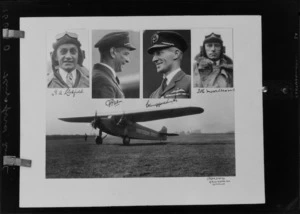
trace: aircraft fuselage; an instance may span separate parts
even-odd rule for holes
[[[111,117],[113,118],[109,118],[101,119],[101,121],[97,122],[96,126],[106,133],[111,135],[118,136],[123,138],[127,136],[128,137],[132,139],[156,140],[167,140],[167,136],[160,133],[156,131],[146,127],[134,122],[128,121],[120,117]]]

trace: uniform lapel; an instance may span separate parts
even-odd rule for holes
[[[167,92],[171,90],[175,87],[177,81],[181,80],[185,73],[181,70],[172,78],[171,82],[170,82],[162,93],[161,96],[162,96]]]

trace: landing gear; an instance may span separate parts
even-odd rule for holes
[[[101,145],[103,141],[102,138],[103,137],[97,136],[95,140],[95,141],[97,145]]]
[[[101,145],[103,142],[102,135],[102,131],[103,130],[99,129],[99,136],[96,137],[95,141],[97,145]]]
[[[129,145],[130,143],[130,138],[127,136],[126,135],[123,139],[123,144],[125,145]]]

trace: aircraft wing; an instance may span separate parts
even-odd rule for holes
[[[87,117],[80,117],[64,118],[58,118],[61,120],[67,122],[76,122],[87,123],[92,121],[95,117],[93,116],[89,116]]]
[[[198,107],[180,107],[182,108],[162,109],[157,109],[149,111],[138,112],[125,114],[126,119],[131,121],[134,122],[143,122],[156,120],[169,118],[173,118],[182,116],[186,116],[195,114],[199,114],[203,112],[204,111],[202,108]]]
[[[180,107],[178,108],[161,109],[138,111],[125,112],[106,114],[108,115],[102,115],[96,116],[98,118],[100,118],[112,116],[118,117],[118,116],[122,117],[127,120],[134,122],[143,122],[156,120],[170,118],[185,116],[202,113],[205,109],[198,107]],[[90,122],[94,120],[95,116],[88,116],[86,117],[81,117],[61,118],[58,119],[68,122],[77,122],[86,123]]]
[[[73,122],[84,123],[88,123],[92,122],[95,118],[95,116],[87,116],[85,117],[78,117],[62,118],[58,118],[61,120],[67,122]],[[97,118],[101,118],[103,117],[96,116]]]

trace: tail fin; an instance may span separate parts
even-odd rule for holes
[[[167,133],[167,129],[164,125],[161,130],[158,132],[161,134],[166,134]]]
[[[178,134],[174,133],[167,133],[167,129],[164,125],[160,131],[159,130],[160,135],[167,136],[178,136]]]

